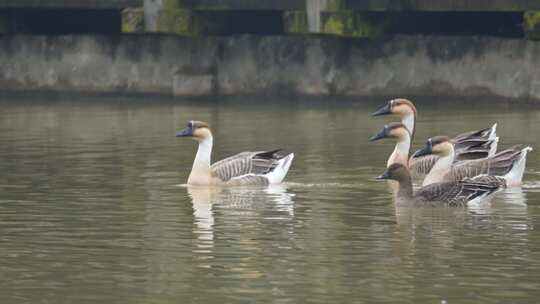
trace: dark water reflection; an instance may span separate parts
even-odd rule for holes
[[[429,135],[454,134],[499,123],[500,148],[523,142],[537,147],[529,157],[524,188],[499,193],[490,204],[469,209],[395,208],[384,184],[372,179],[382,172],[393,143],[370,144],[366,139],[390,119],[375,119],[367,116],[382,100],[351,103],[277,101],[265,102],[254,100],[213,103],[168,103],[95,99],[71,101],[4,100],[0,114],[0,293],[3,303],[239,303],[268,302],[282,303],[403,302],[430,303],[533,303],[540,295],[540,237],[537,231],[540,212],[540,159],[536,151],[540,148],[540,109],[533,106],[475,105],[455,103],[419,105],[420,117],[417,138],[423,140]],[[283,147],[295,152],[297,156],[285,185],[268,188],[213,189],[183,186],[189,172],[196,148],[193,141],[173,137],[176,131],[192,118],[209,121],[214,129],[214,160],[244,150]]]

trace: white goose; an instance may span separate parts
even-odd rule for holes
[[[285,155],[278,154],[280,150],[252,152],[243,152],[232,156],[217,162],[211,165],[211,156],[213,141],[212,133],[207,123],[200,121],[190,121],[186,128],[177,133],[175,137],[191,137],[199,143],[198,149],[187,184],[192,185],[237,186],[242,185],[265,185],[281,183],[285,177],[291,165],[294,155],[293,153]]]
[[[475,131],[468,132],[460,134],[453,138],[452,141],[455,145],[455,152],[456,154],[455,161],[470,159],[479,159],[488,157],[494,155],[497,149],[498,139],[496,135],[496,123],[492,127]],[[409,132],[411,139],[411,143],[414,139],[416,129],[417,111],[415,106],[410,100],[402,98],[397,98],[390,101],[372,114],[372,116],[389,115],[396,115],[400,117],[402,123]],[[435,163],[438,157],[434,155],[411,159],[408,166],[414,179],[418,179],[424,177],[431,169]]]

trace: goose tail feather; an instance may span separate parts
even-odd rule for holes
[[[522,149],[519,158],[515,162],[512,167],[512,169],[503,177],[506,179],[508,187],[517,186],[521,185],[523,176],[525,170],[526,164],[526,159],[528,152],[533,151],[532,147],[528,146]]]
[[[281,183],[286,176],[294,158],[294,153],[290,153],[279,160],[277,166],[270,172],[265,175],[265,176],[268,180],[269,184],[277,184]]]
[[[494,123],[492,127],[491,126],[490,131],[488,139],[491,140],[495,139],[496,138],[498,139],[496,132],[497,127],[497,123]]]

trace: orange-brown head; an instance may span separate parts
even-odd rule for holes
[[[176,133],[176,137],[191,137],[195,140],[200,141],[204,140],[212,136],[209,126],[206,122],[192,120],[188,122],[187,127],[180,131]]]
[[[387,115],[392,114],[397,115],[402,119],[413,114],[416,118],[417,112],[416,108],[410,100],[402,98],[397,98],[389,101],[383,106],[373,113],[372,112],[372,116],[376,116]]]
[[[453,145],[448,137],[444,136],[436,136],[429,139],[428,140],[423,148],[415,152],[413,155],[414,158],[423,156],[433,154],[441,156],[446,156],[453,151]]]
[[[370,141],[376,141],[385,138],[395,138],[399,141],[404,140],[409,136],[410,136],[409,132],[405,126],[402,123],[398,122],[393,122],[384,126],[382,130],[381,130],[375,135],[370,138]]]

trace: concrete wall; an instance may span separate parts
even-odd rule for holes
[[[540,102],[540,42],[494,38],[454,37],[396,37],[376,40],[294,36],[181,37],[158,35],[78,36],[49,36],[0,36],[0,91],[16,90],[29,91],[35,90],[68,91],[103,93],[150,93],[181,96],[254,94],[259,95],[325,95],[362,96],[379,95],[402,96],[413,95],[477,96],[483,95],[513,98],[529,98]]]
[[[129,7],[138,7],[142,6],[143,0],[0,0],[0,8],[38,8],[42,9],[47,8],[59,8],[66,9],[70,8],[85,9],[117,9]]]
[[[352,1],[342,0],[283,0],[261,1],[239,0],[181,0],[183,8],[206,10],[210,9],[223,10],[300,10],[311,4],[308,2],[318,2],[323,5],[325,11],[353,10],[370,11],[500,11],[517,11],[540,10],[540,2],[537,0],[356,0]]]

